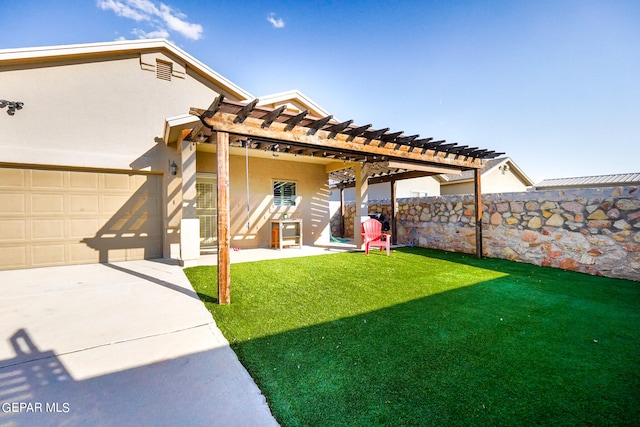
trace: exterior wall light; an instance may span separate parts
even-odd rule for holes
[[[0,108],[4,108],[7,107],[7,114],[11,115],[12,116],[14,115],[16,110],[19,110],[23,108],[24,103],[22,102],[7,101],[7,100],[0,99]]]
[[[178,165],[174,162],[176,161],[171,160],[169,163],[170,174],[174,176],[177,175]]]

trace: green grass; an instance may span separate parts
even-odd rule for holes
[[[640,283],[599,277],[494,259],[477,260],[471,256],[417,248],[394,250],[391,255],[348,253],[231,265],[231,306],[217,305],[216,267],[197,267],[184,270],[241,361],[266,396],[273,414],[283,426],[526,425],[640,425]]]

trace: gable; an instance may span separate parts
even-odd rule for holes
[[[288,111],[299,113],[306,110],[311,115],[317,117],[325,117],[329,115],[328,112],[298,90],[294,90],[290,91],[261,96],[258,105],[276,109],[277,108],[284,105]]]
[[[511,177],[515,177],[518,181],[518,184],[525,187],[534,185],[529,177],[508,157],[504,157],[502,158],[492,159],[488,160],[486,165],[482,171],[482,179],[484,180],[498,171],[504,175],[508,173]],[[473,181],[473,170],[465,171],[458,175],[449,174],[441,175],[442,179],[442,185],[451,185]]]
[[[237,99],[251,95],[212,72],[205,70],[176,48],[164,40],[154,42],[121,42],[61,47],[0,51],[0,91],[7,99],[23,102],[23,109],[9,119],[2,116],[0,143],[4,162],[127,169],[134,168],[155,168],[153,152],[158,138],[163,138],[165,119],[188,111],[192,105],[208,106],[211,100],[222,92]],[[24,137],[25,129],[29,129],[29,138]]]
[[[0,50],[0,70],[6,67],[28,64],[62,63],[67,62],[99,62],[108,57],[134,55],[140,55],[140,62],[142,67],[155,67],[154,61],[159,53],[177,63],[176,74],[183,73],[185,68],[217,87],[221,88],[227,98],[241,100],[254,98],[249,93],[176,46],[164,39],[149,39],[147,40],[132,40],[98,43],[13,49]]]

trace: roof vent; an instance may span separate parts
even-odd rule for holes
[[[171,81],[172,71],[172,63],[158,60],[156,62],[156,77],[162,80]]]

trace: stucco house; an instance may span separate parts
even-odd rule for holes
[[[440,174],[431,176],[407,179],[399,182],[396,187],[396,198],[427,197],[455,194],[472,194],[474,190],[474,180],[473,171],[466,171],[456,174]],[[533,185],[532,181],[516,163],[509,156],[495,159],[488,160],[486,165],[481,174],[483,193],[518,192],[525,191]],[[369,186],[369,200],[375,200],[390,199],[390,188],[388,183],[380,184],[373,184]],[[350,202],[355,200],[355,191],[353,187],[344,188],[344,200]],[[330,200],[336,202],[340,201],[340,189],[332,186]]]
[[[442,175],[435,175],[424,177],[407,179],[397,183],[396,189],[398,198],[417,197],[428,197],[440,195],[440,186],[444,179]],[[369,196],[370,200],[381,200],[390,198],[390,187],[388,183],[373,184],[369,186]],[[343,189],[343,196],[345,201],[352,202],[355,200],[355,191],[354,187],[348,187]],[[339,202],[341,197],[340,192],[340,188],[332,185],[330,199],[333,202]]]
[[[200,120],[187,114],[191,106],[208,106],[220,93],[230,100],[254,99],[252,95],[164,39],[37,48],[3,50],[0,54],[0,97],[25,106],[11,115],[2,114],[0,140],[0,268],[19,268],[158,257],[177,258],[188,264],[199,257],[200,243],[205,246],[215,240],[215,200],[211,196],[215,181],[215,159],[211,146],[190,143],[175,149],[183,131],[191,129]],[[311,215],[311,199],[322,201],[328,178],[322,162],[311,163],[279,161],[270,155],[252,155],[249,160],[252,217],[246,220],[245,161],[243,152],[231,157],[231,205],[237,221],[232,225],[233,247],[269,246],[270,235],[264,224],[275,211],[293,210],[301,217]],[[264,206],[261,196],[272,194],[272,179],[297,182],[296,195],[300,202],[295,208]],[[297,91],[261,97],[264,104],[283,105],[292,110],[306,109],[316,116],[326,115],[325,111]],[[200,202],[194,219],[184,217],[183,177],[192,173]],[[305,242],[310,244],[328,239],[325,220],[303,222]],[[200,152],[185,164],[183,151]]]
[[[351,120],[340,122],[297,90],[255,97],[166,40],[145,40],[0,50],[0,222],[0,269],[11,269],[161,257],[177,259],[185,266],[196,264],[202,249],[217,248],[220,276],[228,266],[229,248],[271,247],[274,222],[286,217],[298,220],[300,244],[311,245],[330,243],[329,182],[356,183],[358,221],[366,216],[369,182],[389,182],[444,173],[470,171],[477,179],[486,162],[502,153],[425,138],[353,124]]]
[[[482,192],[486,194],[493,193],[500,193],[521,192],[526,191],[535,184],[510,157],[503,157],[489,160],[482,172]],[[465,171],[459,174],[445,174],[440,184],[440,195],[463,194],[472,194],[474,190],[474,184],[473,175],[469,171]]]

